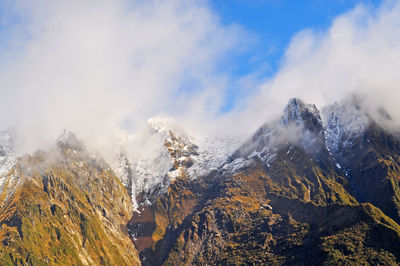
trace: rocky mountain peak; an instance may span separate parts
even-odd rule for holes
[[[291,98],[283,111],[281,117],[278,119],[267,123],[260,127],[250,139],[246,142],[233,154],[233,158],[252,158],[256,157],[260,158],[268,164],[275,158],[276,151],[282,147],[297,146],[304,148],[309,154],[316,154],[323,149],[325,141],[324,136],[323,125],[319,110],[314,104],[306,104],[303,100],[296,98]]]
[[[82,153],[85,149],[83,144],[72,132],[64,131],[57,141],[57,146],[63,150],[63,157],[56,156],[51,152],[38,152],[18,158],[13,168],[5,174],[0,176],[0,265],[25,264],[37,265],[52,264],[98,265],[102,264],[115,265],[138,265],[138,255],[130,239],[126,226],[133,213],[132,204],[127,191],[109,167],[99,159]]]
[[[83,142],[77,138],[77,136],[72,132],[68,130],[64,130],[61,135],[57,138],[57,146],[62,150],[69,150],[78,151],[82,152],[87,150]]]
[[[291,98],[288,103],[284,109],[281,119],[283,125],[288,126],[294,125],[297,126],[303,126],[304,128],[313,132],[320,132],[322,129],[322,121],[320,116],[320,112],[314,104],[307,104],[302,100],[298,98]]]
[[[336,102],[323,108],[322,113],[327,149],[332,152],[335,153],[349,144],[354,142],[364,131],[370,122],[370,117],[361,109],[357,98],[352,97],[351,99],[346,101]]]

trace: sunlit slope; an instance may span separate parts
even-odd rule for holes
[[[38,152],[33,155],[20,158],[10,173],[8,179],[18,180],[11,191],[1,197],[0,207],[0,264],[37,265],[47,264],[56,265],[139,265],[138,256],[128,233],[126,225],[132,214],[132,205],[127,191],[105,162],[98,158],[94,158],[89,156],[83,146],[72,134],[68,138],[59,142],[57,150],[52,153]]]

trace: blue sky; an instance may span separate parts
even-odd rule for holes
[[[251,43],[246,52],[236,55],[229,63],[232,76],[239,78],[248,75],[256,73],[265,78],[273,76],[279,69],[279,63],[292,37],[301,30],[307,29],[311,29],[315,31],[323,31],[328,29],[335,17],[351,10],[358,4],[363,4],[371,8],[376,8],[383,2],[379,0],[267,0],[212,0],[212,7],[219,16],[224,24],[237,24],[243,26],[248,31],[254,34],[256,41]],[[226,104],[221,111],[226,112],[233,108],[235,100],[240,94],[239,90],[232,89],[226,100]]]

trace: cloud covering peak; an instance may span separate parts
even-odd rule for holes
[[[3,53],[7,59],[0,67],[1,99],[0,110],[2,114],[0,121],[2,127],[13,126],[23,132],[29,132],[29,136],[23,135],[27,146],[31,148],[56,137],[63,128],[69,128],[87,140],[97,137],[105,138],[119,130],[133,130],[152,116],[165,113],[169,115],[183,111],[196,114],[202,112],[205,104],[212,109],[216,109],[221,98],[221,84],[214,68],[227,53],[235,50],[239,42],[239,36],[246,33],[237,26],[224,26],[206,4],[196,1],[127,1],[123,0],[109,1],[3,1],[2,5],[14,14],[2,19],[9,29],[8,40],[3,40]]]
[[[291,97],[299,97],[308,102],[314,103],[320,106],[348,97],[354,94],[360,95],[364,100],[366,105],[383,106],[400,122],[400,108],[398,108],[397,100],[400,95],[400,76],[397,72],[400,68],[400,5],[398,1],[385,1],[378,9],[363,5],[358,5],[352,10],[335,18],[330,28],[325,31],[316,31],[312,29],[305,29],[294,36],[287,49],[281,64],[281,68],[273,78],[262,84],[256,94],[248,100],[250,107],[248,111],[253,113],[262,111],[265,116],[274,109],[264,107],[269,100],[270,107],[280,106]]]
[[[241,78],[223,70],[232,55],[243,51],[243,46],[250,47],[255,36],[239,25],[225,25],[207,1],[152,0],[74,1],[19,0],[15,1],[2,0],[0,5],[8,14],[2,16],[0,46],[2,63],[0,63],[0,128],[14,127],[21,139],[21,153],[51,144],[64,128],[72,130],[89,145],[101,150],[116,146],[112,138],[124,132],[134,133],[144,126],[149,118],[154,116],[171,117],[200,134],[216,134],[235,133],[243,135],[249,134],[259,126],[279,113],[290,98],[298,97],[319,107],[355,93],[362,95],[366,106],[383,105],[396,120],[400,122],[400,110],[397,103],[400,93],[400,5],[398,1],[386,1],[377,9],[360,4],[352,10],[335,18],[328,30],[305,29],[294,36],[275,75],[268,78],[256,75],[249,78],[252,89],[242,88],[235,106],[223,115],[220,111],[232,90],[228,86],[234,82],[241,86]]]

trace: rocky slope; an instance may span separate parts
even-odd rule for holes
[[[160,119],[150,120],[148,131],[142,141],[147,142],[149,149],[141,151],[147,155],[139,159],[131,156],[128,146],[120,152],[111,167],[102,159],[89,153],[82,142],[71,133],[66,132],[59,140],[55,149],[16,158],[13,151],[13,136],[6,132],[0,133],[0,264],[35,265],[40,264],[111,265],[310,265],[363,264],[398,265],[400,261],[400,135],[391,124],[390,116],[382,110],[372,113],[364,109],[358,99],[354,98],[325,107],[321,111],[314,105],[305,103],[299,99],[291,99],[279,118],[263,125],[246,141],[239,145],[235,139],[209,140],[196,139],[171,128]]]
[[[138,255],[129,236],[126,226],[133,213],[132,204],[126,190],[110,168],[102,159],[90,156],[81,142],[71,133],[66,132],[59,140],[55,149],[49,152],[39,151],[31,156],[27,155],[17,159],[9,172],[3,175],[4,185],[0,195],[0,265],[41,265],[45,264],[54,265],[139,265]]]
[[[337,104],[326,108],[324,111],[326,118],[326,130],[330,137],[327,143],[332,155],[345,172],[353,187],[355,195],[360,202],[370,202],[379,208],[398,223],[400,222],[400,151],[400,131],[389,129],[385,125],[390,124],[391,120],[390,116],[382,110],[379,110],[378,117],[373,117],[369,114],[364,112],[354,99],[352,104],[347,103]]]
[[[194,179],[180,174],[157,199],[131,221],[129,226],[134,235],[147,239],[138,245],[143,265],[179,265],[206,264],[210,265],[265,264],[293,264],[297,265],[324,264],[399,264],[400,227],[396,221],[396,203],[399,181],[391,177],[398,176],[396,161],[389,161],[389,156],[396,158],[398,137],[373,122],[373,118],[360,110],[351,125],[345,121],[349,107],[351,113],[358,108],[353,102],[328,107],[322,116],[315,106],[306,104],[298,99],[291,99],[279,119],[264,125],[223,164],[215,170]],[[384,195],[370,187],[371,178],[375,178],[375,183],[386,189]],[[363,161],[372,149],[374,157],[372,161]],[[366,173],[362,165],[376,170]],[[346,157],[347,154],[358,155],[357,159]],[[361,146],[359,140],[365,140]]]
[[[113,164],[113,168],[119,178],[132,194],[132,200],[136,211],[144,204],[147,205],[154,202],[159,196],[167,191],[170,184],[176,180],[176,178],[184,176],[188,178],[193,179],[206,175],[211,171],[216,170],[227,160],[229,155],[241,144],[239,140],[231,136],[226,136],[222,138],[195,138],[184,133],[178,133],[173,130],[166,120],[158,118],[153,118],[148,121],[148,129],[141,135],[144,135],[141,140],[146,143],[141,145],[140,150],[135,153],[146,153],[141,150],[150,150],[151,156],[144,156],[137,158],[132,158],[124,146]],[[178,131],[184,132],[180,127]]]

